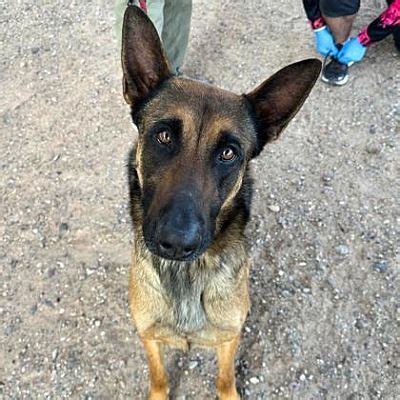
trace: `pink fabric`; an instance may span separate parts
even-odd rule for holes
[[[386,11],[382,13],[380,17],[381,23],[383,28],[387,28],[385,27],[390,26],[400,25],[400,0],[395,0],[387,9]]]
[[[371,42],[371,40],[368,34],[367,29],[365,29],[358,35],[358,39],[361,44],[365,46],[368,46]]]
[[[310,23],[312,27],[312,29],[318,29],[323,27],[324,25],[325,27],[325,22],[323,18],[321,17],[320,17],[314,21],[310,21]]]
[[[385,35],[380,31],[396,26],[400,26],[400,0],[394,0],[386,10],[366,28],[361,31],[358,36],[358,40],[362,45],[367,46],[376,41],[381,40]],[[389,30],[388,34],[391,32]]]
[[[147,13],[147,7],[146,0],[139,0],[139,4],[141,9]]]

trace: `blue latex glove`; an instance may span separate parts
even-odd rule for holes
[[[338,57],[339,62],[347,65],[352,63],[361,61],[367,51],[367,47],[361,44],[357,36],[347,41],[339,52]]]
[[[325,26],[322,28],[320,28],[314,31],[317,51],[323,56],[325,57],[329,55],[335,56],[338,54],[338,50],[336,46],[332,35],[328,28]]]

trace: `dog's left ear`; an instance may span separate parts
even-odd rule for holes
[[[140,100],[144,98],[164,79],[172,75],[157,32],[153,24],[144,12],[138,6],[129,5],[125,11],[124,18],[122,36],[122,53],[123,85],[124,97],[127,103],[135,107]]]
[[[254,156],[258,155],[267,142],[277,139],[282,131],[299,110],[308,96],[316,81],[320,73],[321,67],[321,62],[316,59],[310,59],[292,64],[280,70],[264,82],[252,92],[243,96],[250,102],[254,113],[256,128],[258,139],[258,145],[256,150]]]

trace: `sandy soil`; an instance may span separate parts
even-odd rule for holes
[[[0,399],[145,399],[148,372],[144,354],[128,314],[127,281],[132,235],[127,208],[126,157],[135,136],[121,93],[121,74],[114,28],[113,1],[36,1],[5,1],[0,7],[1,44],[0,137]],[[245,327],[237,363],[238,384],[244,399],[400,399],[400,157],[400,90],[399,57],[390,38],[371,49],[364,62],[351,68],[351,80],[345,88],[333,88],[319,83],[300,113],[287,129],[281,140],[273,144],[254,162],[256,189],[252,219],[247,231],[252,243],[251,256],[254,261],[251,278],[252,310]],[[194,0],[192,37],[185,70],[191,76],[202,76],[227,89],[244,93],[285,64],[316,55],[300,1],[218,1]],[[216,362],[211,352],[195,350],[189,354],[171,351],[168,361],[172,382],[172,399],[214,399]],[[365,0],[355,27],[360,29],[383,9],[384,0]]]

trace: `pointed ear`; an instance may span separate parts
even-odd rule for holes
[[[316,59],[310,59],[292,64],[280,70],[249,94],[243,96],[249,101],[254,114],[258,139],[258,149],[254,155],[258,155],[266,143],[277,138],[281,132],[295,115],[301,107],[308,96],[316,81],[320,73],[321,67],[321,62]]]
[[[138,6],[129,5],[125,10],[122,35],[122,55],[123,85],[124,97],[127,103],[135,107],[139,101],[145,97],[164,79],[172,75],[158,35],[156,30],[152,23],[145,13]]]

